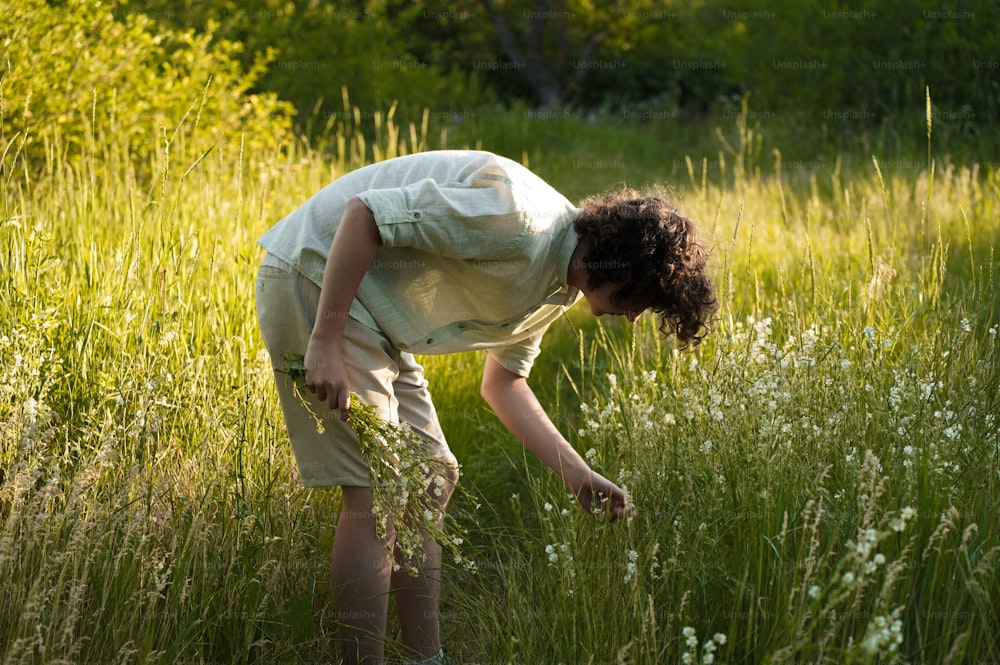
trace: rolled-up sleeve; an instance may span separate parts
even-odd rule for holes
[[[385,247],[408,247],[451,258],[468,259],[501,256],[517,247],[527,231],[528,220],[515,204],[508,184],[495,179],[479,179],[472,182],[438,183],[431,179],[425,179],[403,187],[387,189],[370,189],[357,196],[372,211]]]
[[[535,360],[540,355],[540,346],[545,330],[540,330],[535,334],[519,342],[505,346],[486,350],[487,354],[508,370],[517,375],[526,378],[528,377]]]

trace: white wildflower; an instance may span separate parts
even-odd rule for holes
[[[889,524],[893,531],[902,532],[905,528],[908,521],[916,516],[916,511],[911,507],[908,506],[901,509],[899,517],[891,520]]]
[[[38,402],[33,398],[27,398],[22,406],[22,410],[28,422],[33,423],[37,420],[38,412]]]
[[[634,550],[628,550],[627,554],[628,560],[626,564],[626,573],[623,580],[627,582],[636,574],[637,568],[638,552]]]

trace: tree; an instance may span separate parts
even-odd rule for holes
[[[582,46],[571,45],[570,32],[570,21],[577,16],[567,8],[568,3],[564,0],[534,0],[531,10],[523,10],[519,38],[513,33],[516,28],[496,0],[483,0],[483,5],[495,29],[500,44],[517,71],[524,77],[534,90],[543,108],[562,106],[570,87],[581,82],[586,73],[593,49],[605,38],[606,30],[600,30],[591,35]],[[579,54],[571,70],[568,64],[569,52],[578,50]]]

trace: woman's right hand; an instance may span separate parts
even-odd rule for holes
[[[381,238],[373,214],[359,198],[353,197],[348,201],[342,218],[333,239],[324,272],[315,323],[304,358],[306,387],[335,410],[340,410],[342,420],[347,421],[350,404],[349,375],[343,357],[341,344],[344,327],[359,286],[381,245]]]
[[[350,385],[348,372],[339,343],[321,343],[311,339],[304,358],[306,387],[317,396],[319,400],[327,403],[331,409],[341,411],[341,420],[348,420],[350,404]]]

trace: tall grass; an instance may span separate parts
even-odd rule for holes
[[[652,322],[596,324],[579,308],[553,326],[531,381],[557,422],[599,471],[630,488],[640,512],[631,523],[603,524],[578,510],[557,480],[524,455],[478,400],[479,354],[425,358],[443,425],[464,468],[464,492],[453,504],[479,571],[447,570],[443,622],[449,651],[465,662],[638,663],[685,662],[962,662],[1000,659],[998,594],[998,299],[995,278],[1000,176],[995,170],[913,162],[908,154],[834,155],[810,165],[792,160],[762,171],[759,155],[774,154],[759,128],[723,127],[721,147],[662,165],[663,150],[645,147],[630,164],[650,179],[669,170],[682,206],[713,239],[722,310],[711,337],[691,353],[658,340]],[[257,235],[333,177],[368,160],[433,146],[425,126],[401,132],[388,113],[380,119],[377,149],[352,125],[331,127],[325,153],[296,143],[283,154],[228,153],[165,136],[153,162],[137,164],[110,128],[95,131],[88,157],[69,163],[55,143],[37,181],[17,160],[18,137],[5,138],[0,237],[0,652],[1,662],[319,662],[330,659],[331,608],[327,558],[338,504],[337,493],[298,486],[252,311]],[[569,120],[566,131],[584,138],[582,152],[548,156],[522,136],[531,166],[573,197],[621,175],[598,167],[637,141],[628,128],[591,129]]]
[[[328,651],[326,615],[327,556],[337,497],[297,486],[254,317],[253,277],[260,254],[253,240],[300,196],[366,160],[364,142],[347,143],[332,167],[300,144],[281,154],[248,155],[185,145],[183,133],[165,139],[154,163],[135,163],[112,128],[90,140],[95,151],[82,160],[66,161],[55,144],[45,165],[21,163],[16,136],[6,145],[0,241],[0,321],[0,441],[2,529],[0,533],[0,653],[5,664],[60,660],[90,662],[271,662],[316,657]],[[379,146],[386,158],[408,148],[404,140]]]
[[[594,330],[581,315],[554,327],[535,382],[557,419],[601,472],[631,488],[640,514],[630,526],[597,524],[575,509],[562,487],[529,459],[521,465],[516,445],[491,446],[491,439],[504,437],[485,416],[464,428],[455,448],[472,467],[476,483],[487,575],[459,584],[451,619],[476,635],[470,653],[503,662],[824,662],[964,662],[997,658],[998,454],[998,304],[995,285],[998,173],[918,162],[906,155],[846,156],[762,173],[753,167],[755,139],[743,124],[725,149],[742,163],[729,177],[703,177],[694,158],[681,205],[711,230],[723,307],[713,335],[693,354],[678,353],[658,341],[650,321],[631,330],[613,324]],[[576,327],[580,334],[576,353],[567,342]],[[450,363],[437,379],[439,385],[457,369]],[[472,400],[461,411],[479,414]],[[511,483],[505,494],[496,475]]]

